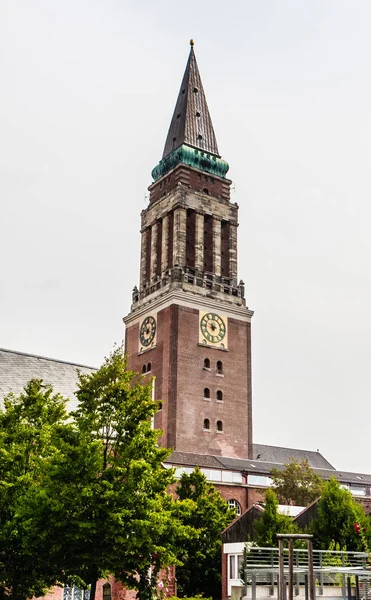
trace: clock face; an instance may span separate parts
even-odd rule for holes
[[[156,322],[155,317],[149,316],[144,319],[141,325],[140,330],[140,342],[143,347],[147,347],[150,346],[154,339],[156,332]]]
[[[200,322],[200,326],[203,337],[211,344],[220,342],[224,339],[226,332],[226,327],[224,322],[222,318],[218,315],[214,313],[205,313]]]

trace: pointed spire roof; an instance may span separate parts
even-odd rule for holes
[[[167,157],[170,153],[182,145],[185,144],[202,151],[219,157],[219,153],[216,139],[196,59],[194,51],[194,43],[191,39],[191,46],[188,60],[171,122],[164,149],[163,158]]]

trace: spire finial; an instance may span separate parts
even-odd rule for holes
[[[194,40],[192,39],[190,39],[190,46],[193,47],[194,45]]]

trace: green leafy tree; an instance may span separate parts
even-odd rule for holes
[[[325,483],[321,497],[317,505],[317,515],[311,525],[311,531],[314,536],[315,547],[326,550],[335,545],[343,549],[354,551],[365,551],[370,545],[371,534],[369,520],[362,506],[355,501],[349,491],[342,488],[340,484],[335,478],[331,478],[330,481]]]
[[[272,469],[271,474],[275,491],[279,500],[283,504],[295,504],[299,506],[306,506],[321,495],[323,485],[323,481],[314,471],[310,466],[308,460],[304,459],[299,464],[296,460],[291,459],[290,463],[284,465],[284,470]]]
[[[254,524],[254,531],[255,535],[254,540],[258,546],[265,547],[277,547],[276,533],[294,533],[296,529],[292,521],[292,518],[287,515],[278,513],[278,500],[275,492],[271,489],[267,489],[265,496],[264,511],[259,519],[256,520]]]
[[[57,582],[91,586],[91,599],[95,596],[96,581],[111,573],[127,586],[138,590],[138,598],[145,599],[155,596],[159,571],[163,567],[178,563],[177,554],[182,542],[194,531],[176,517],[175,503],[167,491],[174,478],[172,470],[163,468],[162,463],[170,451],[158,447],[157,443],[160,432],[153,429],[151,423],[158,406],[151,398],[151,385],[143,385],[143,378],[128,370],[122,350],[117,348],[96,373],[80,375],[78,392],[79,408],[72,417],[67,417],[65,400],[40,381],[31,381],[19,398],[11,396],[5,401],[5,409],[0,414],[0,595],[16,600],[41,595]]]
[[[150,598],[156,588],[158,573],[162,567],[177,563],[176,550],[178,541],[186,531],[180,522],[174,519],[172,498],[166,493],[174,478],[173,471],[162,467],[162,463],[170,453],[157,445],[160,431],[153,429],[151,423],[158,406],[151,396],[151,383],[143,386],[143,378],[128,369],[122,349],[118,348],[105,361],[101,368],[95,373],[80,375],[77,396],[80,405],[74,415],[80,443],[88,457],[89,468],[82,475],[77,504],[73,495],[65,500],[71,511],[73,522],[71,541],[76,556],[84,557],[77,574],[91,585],[91,598],[94,598],[96,581],[109,572],[125,584],[138,590],[138,595],[141,599]]]
[[[176,569],[178,592],[180,597],[200,595],[211,597],[215,600],[221,597],[221,559],[222,545],[220,535],[222,531],[236,516],[235,511],[229,507],[212,484],[208,483],[198,467],[190,475],[183,473],[176,491],[180,501],[176,503],[177,515],[184,525],[191,527],[195,530],[195,534],[184,541],[179,557],[183,564]]]
[[[32,501],[37,496],[46,495],[45,487],[46,475],[55,457],[59,454],[64,438],[71,434],[71,425],[67,423],[66,402],[59,394],[53,394],[52,388],[43,384],[41,380],[31,380],[19,397],[10,394],[4,401],[4,407],[0,415],[0,597],[9,597],[15,600],[21,600],[43,594],[52,584],[63,580],[64,574],[60,564],[56,563],[50,556],[49,549],[53,542],[48,533],[48,529],[42,518],[42,507]],[[38,536],[38,544],[34,545],[29,534],[37,522],[39,525]]]

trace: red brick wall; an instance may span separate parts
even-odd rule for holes
[[[103,600],[103,585],[107,582],[111,584],[111,596],[112,600],[135,600],[136,596],[136,590],[127,589],[121,582],[117,581],[112,577],[111,577],[97,581],[96,600]],[[176,590],[175,567],[172,566],[160,571],[158,579],[159,583],[159,589],[164,596],[165,597],[170,597],[176,595]],[[55,586],[43,597],[36,600],[63,600],[63,587]]]
[[[228,318],[228,352],[199,345],[199,312],[193,308],[179,307],[178,337],[177,416],[176,450],[188,452],[244,458],[248,458],[249,406],[251,399],[251,392],[246,383],[251,380],[248,371],[249,359],[247,342],[248,330],[247,323]],[[217,377],[216,372],[216,364],[220,359],[223,363],[224,377]],[[203,391],[205,387],[210,389],[210,401],[203,400]],[[205,358],[210,358],[211,370],[206,372],[203,368]],[[203,431],[203,422],[206,417],[210,420],[210,431]],[[216,433],[216,423],[219,419],[223,424],[223,433]],[[223,391],[223,402],[216,402],[216,390]]]
[[[163,400],[163,408],[155,415],[155,427],[163,429],[164,435],[160,441],[163,445],[180,451],[243,458],[248,458],[252,443],[251,410],[251,367],[250,344],[250,323],[228,318],[228,352],[199,345],[199,310],[176,305],[172,305],[157,313],[157,338],[156,347],[138,355],[138,346],[139,324],[128,327],[126,335],[126,348],[129,355],[129,367],[141,373],[142,366],[150,361],[152,365],[151,375],[155,376],[156,399]],[[216,376],[216,363],[219,359],[223,362],[224,377]],[[211,360],[211,370],[206,372],[203,368],[205,357]],[[210,431],[203,431],[203,422],[206,417],[210,420]],[[216,421],[223,421],[223,433],[216,433]],[[216,390],[223,391],[223,402],[216,402]],[[210,390],[210,401],[204,400],[204,390],[207,386]]]
[[[179,165],[170,173],[153,184],[148,188],[150,192],[150,203],[154,202],[170,191],[180,183],[189,187],[197,191],[202,191],[206,189],[210,195],[228,200],[230,199],[230,189],[231,181],[227,179],[221,178],[204,173],[184,165]]]
[[[255,504],[259,502],[264,502],[264,499],[266,488],[248,488],[247,491],[247,508],[249,508],[254,504]]]

